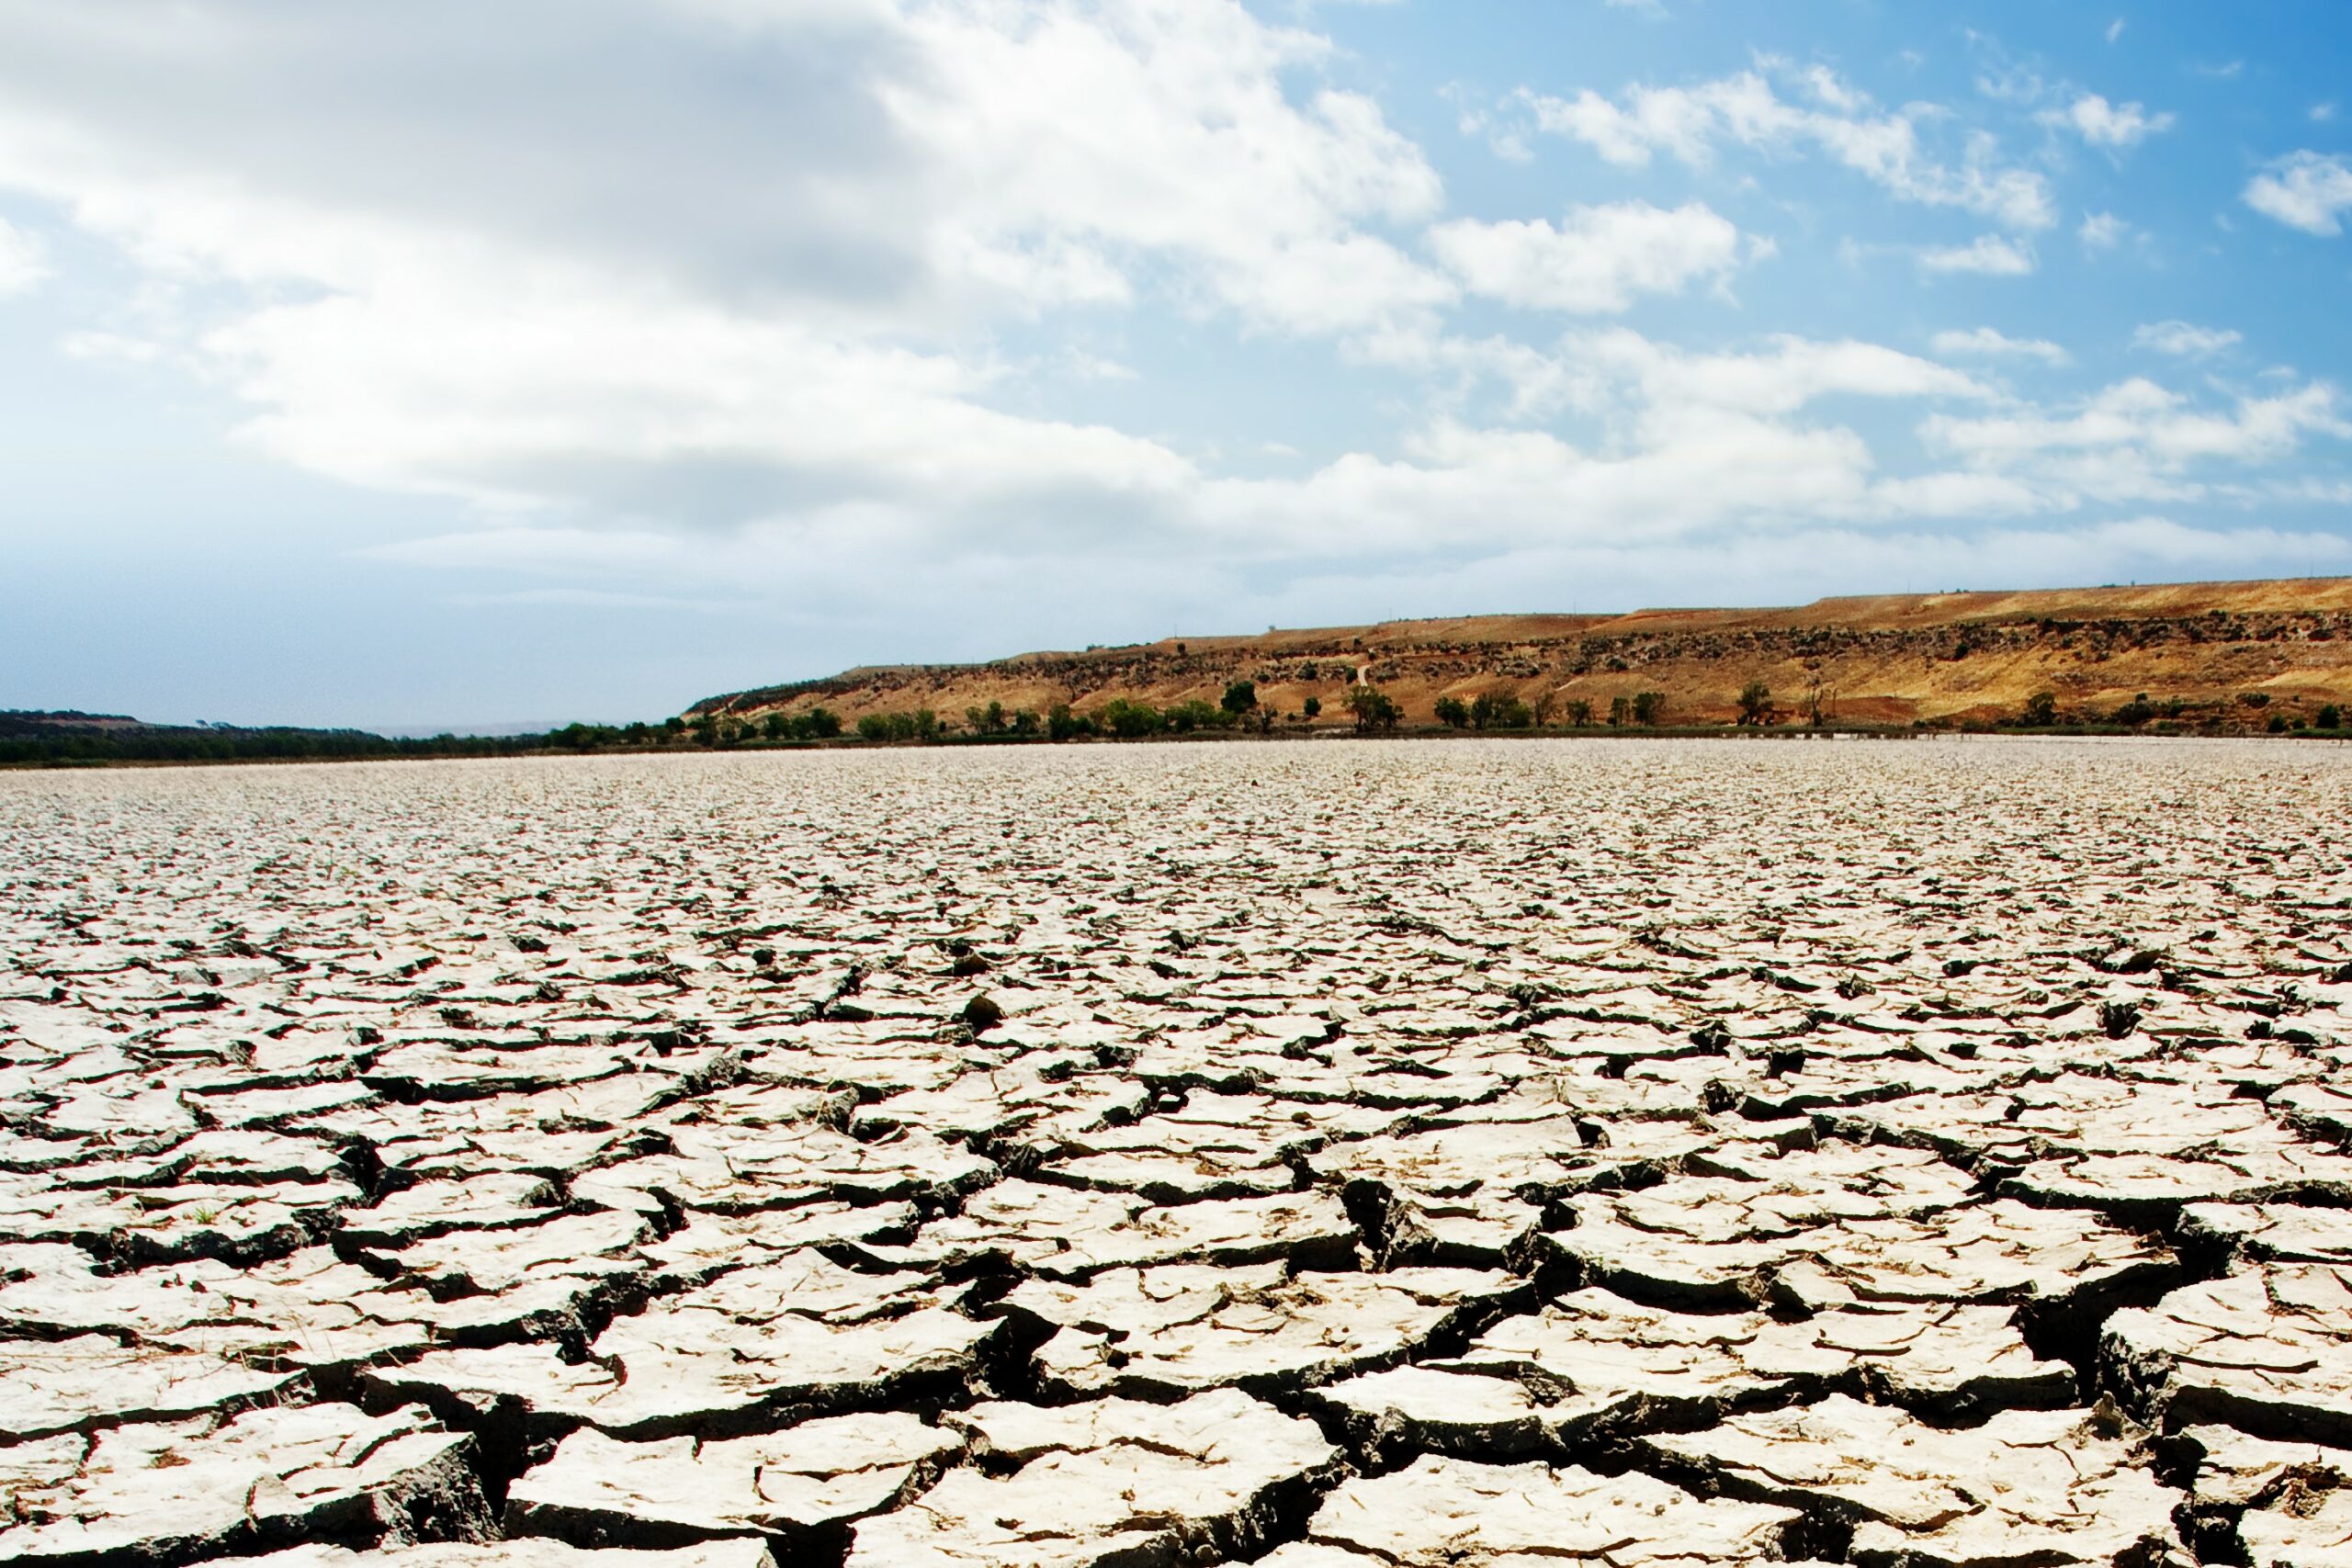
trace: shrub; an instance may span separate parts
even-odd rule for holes
[[[1532,724],[1532,716],[1526,705],[1514,695],[1503,693],[1487,693],[1479,694],[1470,707],[1471,725],[1481,730],[1491,728],[1526,728]]]
[[[938,738],[939,727],[935,714],[930,709],[921,709],[912,714],[896,713],[864,716],[857,723],[857,731],[861,738],[872,741],[901,742],[919,739],[929,740]]]
[[[2139,693],[2132,701],[2118,707],[2112,716],[2114,722],[2130,726],[2144,725],[2157,716],[2158,710],[2149,700],[2146,693]]]
[[[1321,704],[1318,696],[1309,695],[1305,700],[1302,706],[1302,711],[1306,718],[1311,721],[1318,716],[1321,710]]]
[[[1471,716],[1469,707],[1459,699],[1451,695],[1439,697],[1434,705],[1435,716],[1447,727],[1459,729],[1468,725]]]
[[[1101,728],[1120,738],[1130,739],[1158,732],[1165,727],[1165,717],[1158,709],[1146,703],[1135,702],[1123,698],[1113,698],[1102,711],[1099,720]]]
[[[2315,727],[2324,729],[2335,729],[2341,727],[2341,711],[2336,705],[2329,704],[2322,706],[2314,716]]]
[[[1051,706],[1046,719],[1046,733],[1052,741],[1065,741],[1080,736],[1091,736],[1097,732],[1096,724],[1088,717],[1075,714],[1067,704],[1056,704]]]
[[[1259,705],[1254,682],[1248,680],[1238,680],[1229,683],[1222,695],[1220,705],[1225,712],[1237,715],[1250,711]]]
[[[1200,699],[1193,699],[1173,705],[1160,716],[1166,727],[1178,732],[1189,732],[1197,728],[1223,728],[1231,725],[1234,716],[1226,710],[1214,706]]]
[[[2023,724],[2033,727],[2050,727],[2057,722],[2056,700],[2053,692],[2042,691],[2031,694],[2027,700],[2020,713],[2020,719]]]
[[[842,717],[823,706],[816,706],[796,720],[796,733],[809,739],[830,739],[841,735],[843,727]]]
[[[1738,717],[1737,722],[1740,726],[1770,726],[1776,716],[1769,686],[1760,680],[1751,680],[1740,692],[1737,698]]]
[[[763,720],[762,728],[764,738],[771,741],[780,741],[787,739],[790,733],[790,719],[781,712],[770,712]]]
[[[1354,719],[1355,728],[1360,734],[1376,731],[1393,731],[1400,721],[1401,711],[1394,700],[1369,684],[1350,687],[1346,701]]]

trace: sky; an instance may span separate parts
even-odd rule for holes
[[[2338,3],[1916,6],[1890,0],[508,0],[0,2],[0,707],[74,707],[166,720],[439,728],[660,717],[711,693],[891,663],[1409,616],[1804,602],[1829,593],[2352,573],[2352,37]]]

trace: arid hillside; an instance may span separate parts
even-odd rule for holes
[[[1187,638],[1070,652],[1034,652],[981,664],[876,667],[705,699],[687,716],[797,714],[821,705],[845,718],[929,709],[952,724],[975,706],[1044,713],[1058,704],[1087,713],[1119,696],[1163,706],[1195,700],[1216,703],[1230,682],[1248,679],[1278,716],[1296,716],[1317,697],[1322,727],[1346,726],[1345,688],[1371,681],[1401,706],[1407,725],[1433,723],[1438,699],[1508,694],[1558,718],[1582,701],[1605,716],[1614,698],[1660,693],[1665,724],[1732,723],[1743,686],[1762,681],[1784,721],[1801,718],[1816,699],[1830,721],[1881,724],[1992,721],[2015,716],[2036,693],[2052,693],[2062,721],[2101,721],[2144,693],[2164,725],[2241,731],[2311,716],[2329,703],[2352,705],[2352,578],[2041,591],[1831,598],[1797,608],[1645,610],[1620,615],[1497,615]]]

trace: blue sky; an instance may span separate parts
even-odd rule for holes
[[[1846,0],[1323,4],[929,0],[560,0],[289,7],[227,0],[0,1],[0,706],[83,706],[164,718],[434,727],[658,716],[713,691],[882,662],[1406,615],[1803,601],[1830,592],[2350,572],[2352,37],[2336,5],[1926,7]]]

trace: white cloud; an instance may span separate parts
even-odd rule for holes
[[[2086,213],[2077,231],[2078,241],[2087,252],[2111,249],[2118,245],[2131,231],[2131,225],[2111,212]]]
[[[1161,496],[1191,480],[1191,464],[1157,443],[1095,424],[1000,412],[989,328],[1053,312],[1134,309],[1147,291],[1254,331],[1333,335],[1417,325],[1456,300],[1456,287],[1377,231],[1417,229],[1442,202],[1438,176],[1368,98],[1317,85],[1326,39],[1261,23],[1232,0],[1173,6],[1140,0],[1015,8],[983,0],[775,6],[754,0],[673,0],[635,13],[636,48],[540,47],[429,3],[406,18],[287,30],[253,9],[129,0],[119,8],[57,17],[0,52],[0,183],[47,199],[150,274],[189,287],[151,339],[250,408],[239,438],[266,454],[355,482],[461,496],[485,507],[565,506],[671,521],[730,522],[865,493],[898,504],[1084,508],[1075,498]],[[768,74],[752,98],[705,89],[753,59]],[[155,84],[148,47],[182,49],[199,65]],[[431,113],[397,113],[403,93]]]
[[[2022,404],[1994,378],[1863,340],[1772,335],[1688,347],[1589,323],[1544,344],[1451,335],[1447,313],[1467,294],[1579,314],[1723,282],[1770,248],[1703,203],[1580,206],[1542,220],[1446,220],[1437,175],[1371,100],[1328,85],[1329,42],[1220,0],[668,0],[635,47],[582,53],[571,34],[515,28],[505,57],[486,59],[481,11],[435,0],[307,29],[203,0],[121,0],[64,10],[0,49],[0,179],[117,250],[169,303],[108,317],[67,351],[192,369],[240,410],[249,449],[365,486],[463,498],[491,525],[375,553],[418,568],[551,580],[598,604],[772,570],[809,585],[871,584],[986,559],[962,584],[1080,583],[1118,554],[1225,582],[1251,562],[1579,551],[1662,559],[1654,540],[1705,539],[1681,558],[1753,558],[1753,540],[1884,538],[1923,518],[2022,516],[2198,486],[2203,460],[2259,460],[2337,426],[2332,395],[2303,389],[2214,412],[2162,393],[2098,409]],[[1945,156],[1939,110],[1883,110],[1827,70],[1770,65],[1724,82],[1600,101],[1580,132],[1618,161],[1818,152],[1902,198],[2033,229],[2053,221],[2044,181],[1975,141]],[[1372,434],[1317,409],[1297,426],[1152,438],[1102,422],[1156,389],[1093,349],[1187,337],[1250,375],[1253,334],[1317,335],[1374,389]],[[1984,330],[1937,336],[1938,353],[2060,364],[2056,345]],[[1966,265],[2031,268],[2021,242],[1991,234],[1958,251]],[[1865,432],[1935,421],[1928,456]],[[1126,315],[1178,313],[1177,331],[1125,331]],[[2068,434],[2095,416],[2127,427],[2112,439]],[[1270,465],[1285,437],[1317,457]]]
[[[2175,124],[2175,116],[2169,112],[2150,114],[2137,102],[2115,105],[2100,95],[2085,93],[2064,108],[2046,110],[2035,117],[2041,123],[2070,130],[2092,145],[2115,149],[2129,148]]]
[[[1638,202],[1572,209],[1557,228],[1546,221],[1460,220],[1439,225],[1429,232],[1433,254],[1472,291],[1521,308],[1591,314],[1623,310],[1642,293],[1678,293],[1696,279],[1725,277],[1737,263],[1739,238],[1737,228],[1702,204],[1693,202],[1670,210]]]
[[[28,291],[50,276],[41,244],[33,236],[0,219],[0,299]]]
[[[1921,424],[1922,440],[1980,470],[2010,472],[2097,501],[2204,499],[2207,488],[2188,476],[2193,465],[2207,462],[2249,464],[2273,461],[2294,452],[2308,435],[2352,436],[2334,388],[2315,381],[2269,398],[2241,398],[2225,412],[2191,408],[2184,397],[2143,378],[2132,378],[2060,411],[2037,408],[1977,416],[1931,415]]]
[[[2206,328],[2177,320],[2139,325],[2132,334],[2132,344],[2137,347],[2180,357],[2204,357],[2243,342],[2243,334],[2235,330]]]
[[[2338,107],[2335,101],[2328,100],[2313,104],[2307,112],[2307,118],[2313,123],[2327,123],[2335,118]]]
[[[1918,127],[1941,116],[1919,105],[1890,113],[1870,114],[1867,98],[1817,66],[1797,75],[1798,85],[1822,107],[1804,107],[1782,98],[1761,72],[1753,70],[1689,87],[1631,86],[1616,102],[1586,89],[1571,99],[1523,92],[1518,96],[1542,130],[1583,141],[1612,164],[1641,167],[1661,151],[1692,166],[1707,164],[1719,143],[1783,153],[1808,148],[1866,177],[1902,201],[1966,210],[2021,230],[2046,227],[2055,220],[2047,182],[2036,171],[1997,165],[1989,141],[1972,137],[1957,167],[1930,156],[1922,144]]]
[[[1937,333],[1930,341],[1937,353],[1946,355],[2033,359],[2056,367],[2070,364],[2070,356],[2061,345],[2048,340],[2012,338],[1988,326],[1965,331],[1949,330]]]
[[[2342,231],[2340,215],[2352,206],[2352,168],[2339,156],[2324,155],[2306,149],[2274,163],[2269,171],[2255,177],[2245,189],[2242,198],[2255,209],[2290,226],[2315,235],[2335,236]]]
[[[2125,30],[2126,25],[2125,19],[2119,17],[2111,21],[2105,30],[2105,39],[2108,43],[2112,44],[2118,41]]]
[[[2030,248],[1996,235],[1985,234],[1964,247],[1925,247],[1917,254],[1920,269],[1931,273],[1960,273],[2006,276],[2029,275],[2035,270],[2035,258]]]

